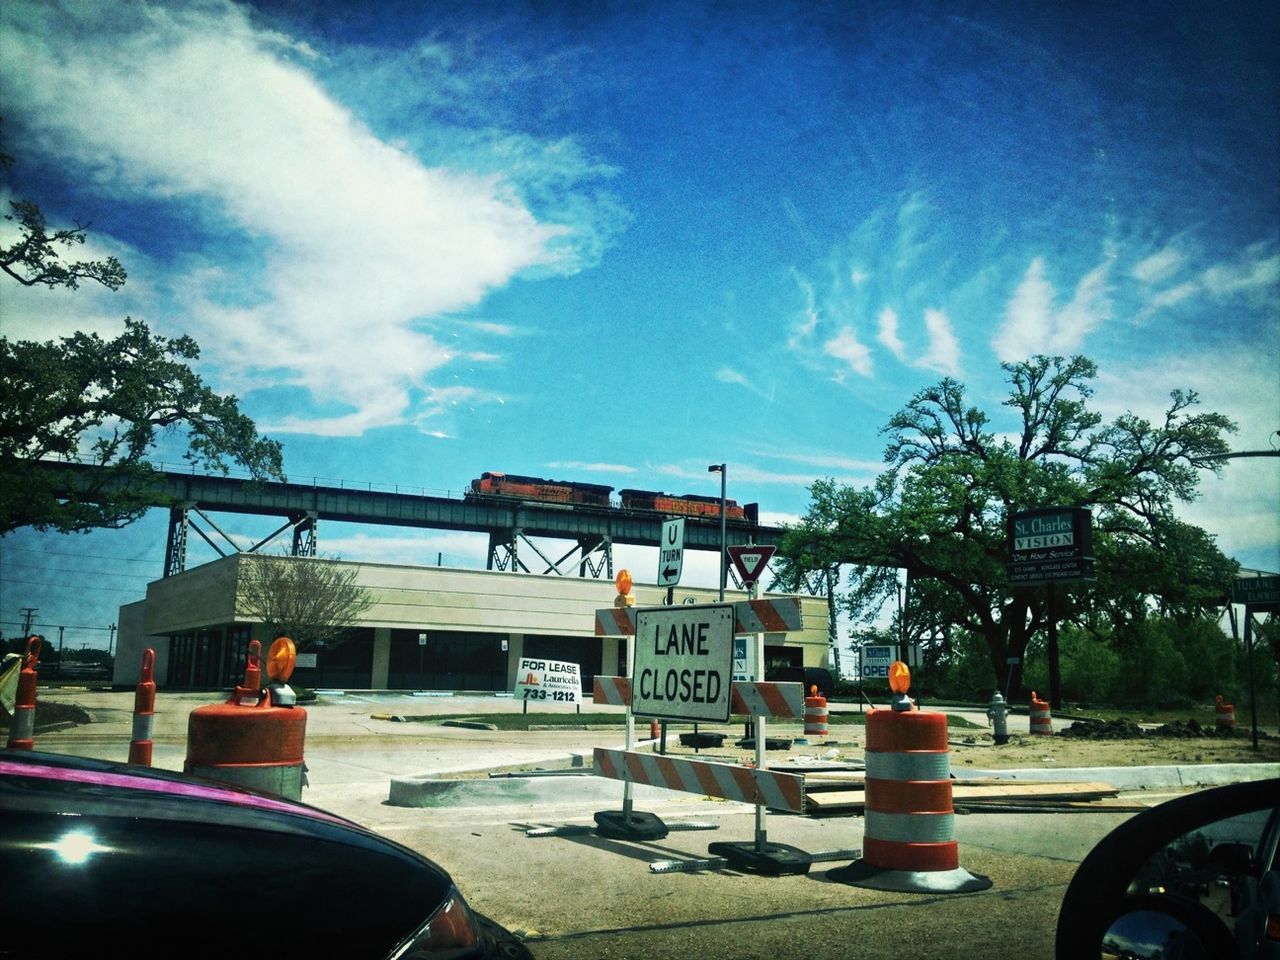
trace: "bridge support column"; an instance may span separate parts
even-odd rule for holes
[[[189,529],[189,510],[193,504],[185,502],[170,508],[170,513],[164,570],[164,578],[185,571],[187,540]]]

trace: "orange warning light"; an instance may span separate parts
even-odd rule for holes
[[[267,657],[267,671],[269,679],[274,682],[286,683],[294,671],[297,653],[295,645],[290,638],[282,636],[276,639],[270,647]]]
[[[889,681],[891,689],[895,694],[906,694],[910,686],[910,671],[907,665],[901,661],[894,661],[889,668]]]
[[[629,594],[633,585],[632,577],[628,569],[620,569],[615,578],[615,584],[619,594],[625,596]]]

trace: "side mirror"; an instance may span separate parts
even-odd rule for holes
[[[1204,790],[1163,803],[1128,820],[1110,833],[1085,857],[1069,885],[1059,914],[1055,953],[1058,960],[1092,957],[1123,957],[1127,960],[1252,957],[1261,955],[1256,913],[1269,913],[1265,901],[1280,861],[1280,780],[1273,779]]]

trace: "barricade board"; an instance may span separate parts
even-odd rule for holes
[[[733,602],[735,634],[791,632],[804,629],[800,600],[796,597],[779,598],[739,601]],[[595,636],[630,636],[635,634],[638,609],[652,609],[663,610],[668,608],[609,607],[597,609],[595,617]]]
[[[803,776],[729,764],[690,760],[596,747],[593,756],[595,774],[608,778],[764,806],[769,809],[803,813],[805,800]]]

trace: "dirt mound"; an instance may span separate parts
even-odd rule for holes
[[[1121,718],[1107,721],[1084,719],[1075,721],[1059,733],[1065,737],[1092,740],[1119,740],[1149,738],[1193,739],[1202,738],[1228,738],[1236,736],[1236,731],[1231,728],[1206,727],[1193,718],[1186,721],[1173,721],[1154,728],[1144,729],[1133,721]]]

